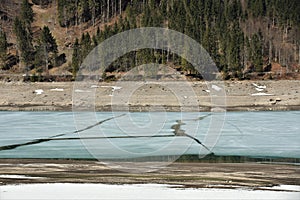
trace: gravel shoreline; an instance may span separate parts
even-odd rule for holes
[[[88,91],[79,90],[77,86],[72,82],[33,83],[15,82],[0,82],[0,91],[1,95],[0,102],[0,111],[72,111],[73,100],[86,101],[85,97],[89,92],[95,95],[95,99],[90,106],[95,107],[96,111],[127,110],[134,111],[182,111],[182,101],[188,102],[184,106],[186,111],[210,111],[214,107],[212,101],[215,95],[211,93],[206,82],[188,82],[188,85],[179,81],[167,82],[177,89],[175,92],[169,89],[165,82],[143,83],[131,83],[136,88],[126,88],[126,85],[118,88],[119,82],[102,83],[97,83]],[[228,81],[222,82],[225,95],[220,96],[221,101],[227,103],[218,108],[230,111],[275,111],[300,110],[300,80],[279,80],[277,81]]]

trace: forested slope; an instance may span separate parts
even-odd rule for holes
[[[201,44],[209,52],[225,79],[234,78],[238,79],[257,78],[283,78],[287,76],[297,78],[300,64],[300,3],[296,0],[184,0],[180,1],[172,0],[33,0],[28,3],[27,0],[18,1],[0,0],[3,2],[0,7],[1,24],[0,41],[0,64],[3,71],[11,71],[45,74],[56,72],[75,75],[85,56],[97,45],[114,34],[127,30],[139,27],[164,27],[181,32],[191,37]],[[171,52],[159,50],[145,49],[126,54],[107,67],[106,73],[120,73],[128,70],[135,66],[151,62],[167,64],[189,75],[200,77],[189,63]]]

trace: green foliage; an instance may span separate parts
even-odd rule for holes
[[[125,10],[127,17],[130,28],[135,28],[136,26],[136,14],[135,14],[133,9],[131,5],[130,5],[126,8],[126,12]],[[145,9],[144,14],[145,16],[146,14],[149,18],[149,13],[147,11],[149,10]],[[144,16],[143,16],[142,21],[143,21],[144,18],[145,20]],[[144,23],[146,22],[142,22],[143,23]]]
[[[25,69],[27,70],[29,65],[31,65],[33,60],[34,60],[34,50],[32,42],[33,37],[32,39],[31,23],[33,22],[34,18],[34,14],[30,4],[29,4],[28,0],[23,0],[21,5],[20,18],[16,17],[14,21],[14,32],[16,36],[18,49],[20,53],[21,61],[23,61],[25,65]]]
[[[73,77],[76,77],[76,75],[79,69],[81,62],[81,58],[80,53],[81,55],[79,42],[78,38],[76,38],[73,49],[72,62],[72,71]]]
[[[21,7],[21,11],[20,16],[22,20],[23,20],[26,27],[27,28],[29,29],[34,19],[34,14],[30,4],[29,4],[28,0],[23,0],[22,3]]]
[[[92,40],[89,34],[89,33],[84,34],[83,32],[80,42],[78,38],[76,38],[73,48],[72,61],[72,73],[74,78],[75,78],[80,67],[80,66],[85,58],[91,51],[98,42],[96,36],[95,37],[94,35]]]
[[[46,71],[48,70],[48,66],[49,64],[54,65],[56,65],[56,60],[58,51],[56,41],[52,34],[47,26],[44,26],[42,30],[38,44],[36,48],[35,60],[34,64],[38,71],[41,72],[43,71],[41,65],[45,66]]]
[[[266,4],[265,0],[248,0],[248,6],[250,14],[254,17],[265,16],[266,12]]]
[[[288,22],[293,24],[295,25],[299,25],[300,23],[300,18],[299,14],[300,10],[300,5],[298,0],[284,0],[286,1],[278,0],[247,0],[247,9],[249,14],[254,17],[261,17],[268,16],[275,19],[279,24],[283,24]]]
[[[252,54],[251,59],[255,67],[256,72],[262,72],[263,70],[263,61],[262,44],[262,38],[258,35],[260,34],[254,34],[252,37]]]
[[[88,54],[89,54],[93,47],[91,38],[89,34],[89,33],[84,34],[84,32],[82,35],[80,44],[81,48],[81,56],[83,60]]]
[[[37,5],[46,6],[52,2],[52,0],[32,0],[32,3]]]
[[[6,52],[7,50],[8,46],[6,34],[3,30],[2,32],[0,28],[0,52],[3,53],[8,53]]]
[[[40,38],[40,45],[44,47],[48,53],[50,52],[54,53],[58,53],[57,44],[55,39],[52,35],[48,26],[44,26],[42,30],[42,32]]]
[[[263,62],[264,58],[268,57],[269,50],[266,50],[267,42],[261,33],[258,32],[256,28],[244,26],[248,18],[251,21],[259,20],[274,21],[276,27],[283,28],[295,26],[299,31],[299,21],[300,5],[297,0],[289,0],[285,1],[277,0],[272,1],[264,0],[230,0],[226,1],[220,0],[183,0],[179,1],[169,0],[146,0],[142,1],[134,0],[122,0],[121,11],[125,10],[125,15],[119,17],[117,21],[111,25],[106,24],[102,30],[98,29],[96,34],[92,37],[87,34],[83,34],[80,41],[75,42],[73,56],[73,68],[75,73],[78,70],[83,58],[90,52],[93,47],[113,35],[129,29],[140,27],[166,27],[183,33],[193,38],[205,48],[217,65],[227,79],[236,78],[242,79],[247,71],[252,71],[261,72],[263,68]],[[58,0],[58,5],[59,21],[62,26],[67,26],[82,23],[94,18],[99,19],[101,23],[109,21],[111,17],[116,15],[114,5],[119,11],[119,4],[112,0],[90,0],[84,2],[80,0]],[[135,66],[150,62],[163,63],[171,63],[180,68],[185,70],[187,74],[197,74],[190,63],[169,51],[165,50],[142,49],[137,51],[131,52],[121,57],[108,66],[108,72],[115,71],[125,71],[129,70]],[[254,69],[248,70],[244,69],[245,65],[254,66]],[[248,28],[253,30],[248,32]]]
[[[58,11],[58,16],[59,24],[63,27],[73,25],[78,21],[78,17],[77,14],[78,12],[76,8],[76,2],[79,2],[75,0],[59,0],[57,1],[58,5],[57,7]]]
[[[52,2],[52,0],[32,0],[32,4],[33,3],[37,5],[46,5]]]
[[[37,38],[33,41],[31,25],[34,19],[34,14],[30,4],[29,4],[28,0],[23,0],[21,7],[20,17],[16,17],[14,21],[14,32],[16,36],[17,42],[17,48],[22,61],[25,65],[25,70],[27,71],[34,68],[36,72],[41,73],[46,69],[46,72],[48,72],[48,65],[55,65],[58,51],[58,47],[55,40],[47,26],[43,27],[40,37]],[[51,0],[47,1],[41,1],[37,4],[43,5],[51,2]],[[36,3],[38,2],[34,2],[32,3]],[[35,46],[32,45],[35,44]]]
[[[0,69],[4,68],[6,64],[7,52],[8,44],[5,32],[4,32],[0,30]]]
[[[244,42],[243,39],[244,38],[243,33],[240,28],[238,22],[234,22],[232,25],[232,27],[230,33],[228,45],[228,53],[227,51],[228,59],[228,64],[230,71],[234,71],[233,72],[237,71],[241,71],[241,67],[242,65],[241,61],[241,57],[243,42]]]
[[[30,63],[33,59],[33,52],[32,39],[31,34],[26,27],[24,22],[22,21],[17,17],[16,17],[14,21],[14,31],[16,35],[17,39],[18,47],[19,52],[20,50],[20,54],[21,60],[23,60],[25,64],[25,65],[29,65]]]

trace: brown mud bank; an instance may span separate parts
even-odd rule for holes
[[[0,169],[1,173],[0,178],[0,185],[28,183],[94,183],[117,184],[139,184],[150,183],[180,185],[183,187],[206,188],[244,188],[259,189],[259,187],[269,187],[277,185],[300,185],[300,170],[299,166],[282,164],[265,164],[252,162],[244,163],[210,163],[188,162],[177,162],[152,172],[146,173],[127,173],[113,169],[99,162],[91,160],[62,160],[40,159],[1,159]],[[138,164],[138,162],[126,163],[133,166]],[[151,165],[151,161],[147,164]]]

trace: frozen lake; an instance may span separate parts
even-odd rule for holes
[[[58,134],[69,133],[46,142],[22,146],[14,149],[0,151],[0,158],[91,158],[95,155],[99,158],[118,158],[186,154],[208,153],[204,148],[192,139],[182,136],[174,137],[174,126],[180,119],[183,123],[180,128],[200,141],[217,155],[230,155],[264,157],[279,157],[300,158],[300,111],[289,111],[287,112],[228,112],[224,115],[218,115],[214,117],[208,113],[182,113],[178,112],[150,113],[144,112],[128,113],[124,116],[106,121],[100,125],[77,134],[72,133],[74,130],[89,126],[97,121],[104,120],[123,113],[98,112],[93,114],[96,120],[88,119],[80,121],[70,112],[0,112],[0,146],[24,143],[37,139],[52,137]],[[213,130],[217,126],[222,129]],[[78,138],[91,138],[79,140]]]

